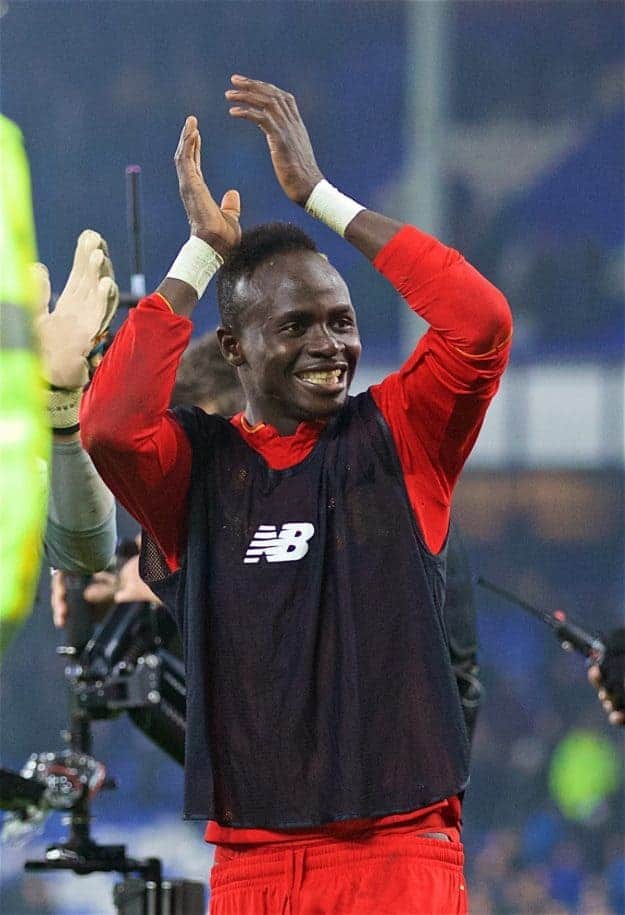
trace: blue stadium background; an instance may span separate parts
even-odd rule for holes
[[[459,488],[456,510],[465,529],[474,568],[546,607],[562,606],[593,630],[606,630],[624,621],[623,455],[600,447],[582,460],[554,446],[547,461],[529,442],[531,400],[524,401],[524,380],[543,365],[571,370],[559,412],[573,409],[585,371],[599,372],[596,405],[605,434],[622,438],[623,379],[623,118],[624,10],[620,2],[493,2],[438,3],[445,8],[445,137],[436,162],[442,182],[438,219],[443,240],[459,248],[507,293],[516,316],[516,332],[511,371],[528,441],[508,424],[511,445],[503,458],[472,461]],[[21,125],[29,152],[40,257],[50,268],[55,289],[60,289],[78,231],[92,225],[108,239],[121,286],[128,282],[129,264],[125,225],[124,166],[135,161],[143,167],[144,241],[148,286],[160,280],[186,234],[171,158],[185,114],[197,113],[203,130],[203,171],[216,195],[233,185],[241,190],[245,223],[294,218],[313,234],[350,283],[364,339],[367,378],[396,365],[406,345],[400,304],[365,262],[330,232],[309,222],[282,197],[259,134],[248,125],[228,121],[223,93],[232,71],[267,79],[294,91],[327,178],[372,207],[419,223],[419,213],[404,211],[412,155],[421,138],[410,113],[420,64],[414,52],[415,2],[110,2],[106,0],[10,3],[1,23],[1,109]],[[563,654],[539,623],[481,592],[478,596],[482,661],[487,692],[479,724],[465,815],[469,883],[475,915],[614,915],[625,912],[623,737],[610,729],[586,681],[581,659]],[[124,719],[96,726],[96,752],[119,782],[119,790],[99,796],[93,830],[101,841],[125,841],[133,855],[161,855],[169,874],[205,879],[212,856],[197,827],[180,823],[181,772]],[[65,722],[66,697],[44,574],[33,616],[5,659],[0,681],[3,764],[18,769],[31,751],[56,748]],[[3,849],[1,907],[6,914],[107,915],[113,877],[23,876],[21,865],[64,831],[57,816],[27,849]],[[198,315],[198,331],[216,325],[211,293]],[[581,418],[577,438],[588,437]]]

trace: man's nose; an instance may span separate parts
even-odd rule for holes
[[[314,354],[318,354],[326,356],[335,356],[343,347],[343,342],[335,335],[330,327],[323,325],[319,325],[311,329],[311,334],[309,338],[309,351]]]

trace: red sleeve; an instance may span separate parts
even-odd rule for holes
[[[149,531],[159,545],[171,570],[177,568],[186,531],[186,503],[191,471],[191,446],[182,428],[168,409],[178,364],[191,336],[192,322],[187,318],[174,314],[160,295],[153,294],[140,302],[119,330],[82,401],[80,418],[82,442],[104,481],[119,500],[138,522]]]
[[[373,264],[395,287],[414,310],[431,325],[401,369],[372,388],[372,394],[391,430],[404,473],[408,494],[427,545],[434,552],[438,552],[444,543],[448,528],[450,503],[454,485],[479,433],[488,405],[495,394],[508,359],[512,326],[510,311],[505,297],[454,250],[412,227],[406,225],[378,254]]]

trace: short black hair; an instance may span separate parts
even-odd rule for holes
[[[218,273],[217,284],[217,299],[221,321],[223,325],[231,328],[237,325],[239,316],[248,303],[235,296],[235,288],[241,278],[250,279],[257,267],[275,255],[297,251],[308,251],[319,253],[315,242],[295,224],[276,222],[259,225],[243,232],[240,243],[228,256]]]

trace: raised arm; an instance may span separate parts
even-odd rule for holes
[[[196,116],[188,116],[183,126],[174,158],[178,178],[180,195],[189,221],[191,238],[197,238],[209,245],[217,253],[220,264],[232,247],[237,245],[241,237],[240,220],[240,199],[238,191],[231,189],[224,193],[220,207],[216,204],[204,180],[201,168],[201,137]],[[186,271],[172,269],[157,290],[167,301],[174,312],[187,316],[191,314],[198,300],[198,290],[190,283],[180,277]],[[200,274],[204,273],[200,248],[195,260]],[[190,272],[194,272],[195,264],[189,263]]]
[[[81,413],[81,439],[104,480],[121,502],[158,543],[171,568],[177,566],[185,534],[186,503],[191,467],[190,444],[168,408],[180,358],[191,337],[192,325],[188,318],[210,279],[230,247],[239,241],[239,194],[230,189],[218,207],[201,176],[201,140],[196,117],[187,117],[175,156],[181,196],[192,232],[157,291],[141,301],[121,327],[85,396]]]
[[[272,85],[235,75],[226,96],[231,105],[230,114],[256,124],[264,132],[278,182],[289,198],[342,235],[372,262],[430,327],[403,368],[371,391],[393,434],[417,518],[430,549],[438,551],[446,538],[452,489],[477,436],[489,402],[494,395],[507,360],[511,330],[511,316],[505,297],[458,253],[422,231],[361,207],[329,184],[318,167],[307,132],[292,95]]]
[[[325,179],[317,163],[308,133],[298,110],[296,101],[293,95],[271,84],[234,74],[231,79],[233,87],[225,92],[230,105],[230,115],[247,120],[257,125],[265,135],[276,176],[287,197],[300,206],[305,208],[314,189]],[[347,226],[344,237],[372,262],[380,251],[402,227],[402,223],[375,212],[361,208]]]
[[[309,136],[292,94],[271,84],[234,74],[231,79],[233,87],[225,92],[230,105],[230,114],[255,124],[264,132],[276,176],[287,197],[338,232],[386,274],[387,245],[403,231],[408,243],[401,245],[403,257],[402,271],[396,271],[391,280],[411,306],[435,329],[448,335],[450,342],[462,352],[472,355],[482,355],[502,345],[510,337],[509,311],[503,297],[456,252],[429,235],[379,213],[369,210],[342,194],[327,182],[317,163]],[[419,294],[429,281],[459,266],[455,271],[458,279],[452,314],[445,302],[439,309],[437,295]],[[486,287],[497,296],[485,296]]]
[[[105,240],[95,230],[87,229],[78,237],[71,272],[53,311],[49,312],[50,286],[47,268],[42,264],[35,264],[34,271],[39,291],[39,315],[35,323],[42,351],[44,374],[48,384],[48,413],[53,435],[52,458],[50,472],[47,526],[44,540],[47,560],[54,566],[71,572],[90,573],[106,568],[114,556],[116,541],[115,505],[113,497],[80,444],[78,433],[79,405],[97,345],[105,335],[118,303],[118,292]]]

